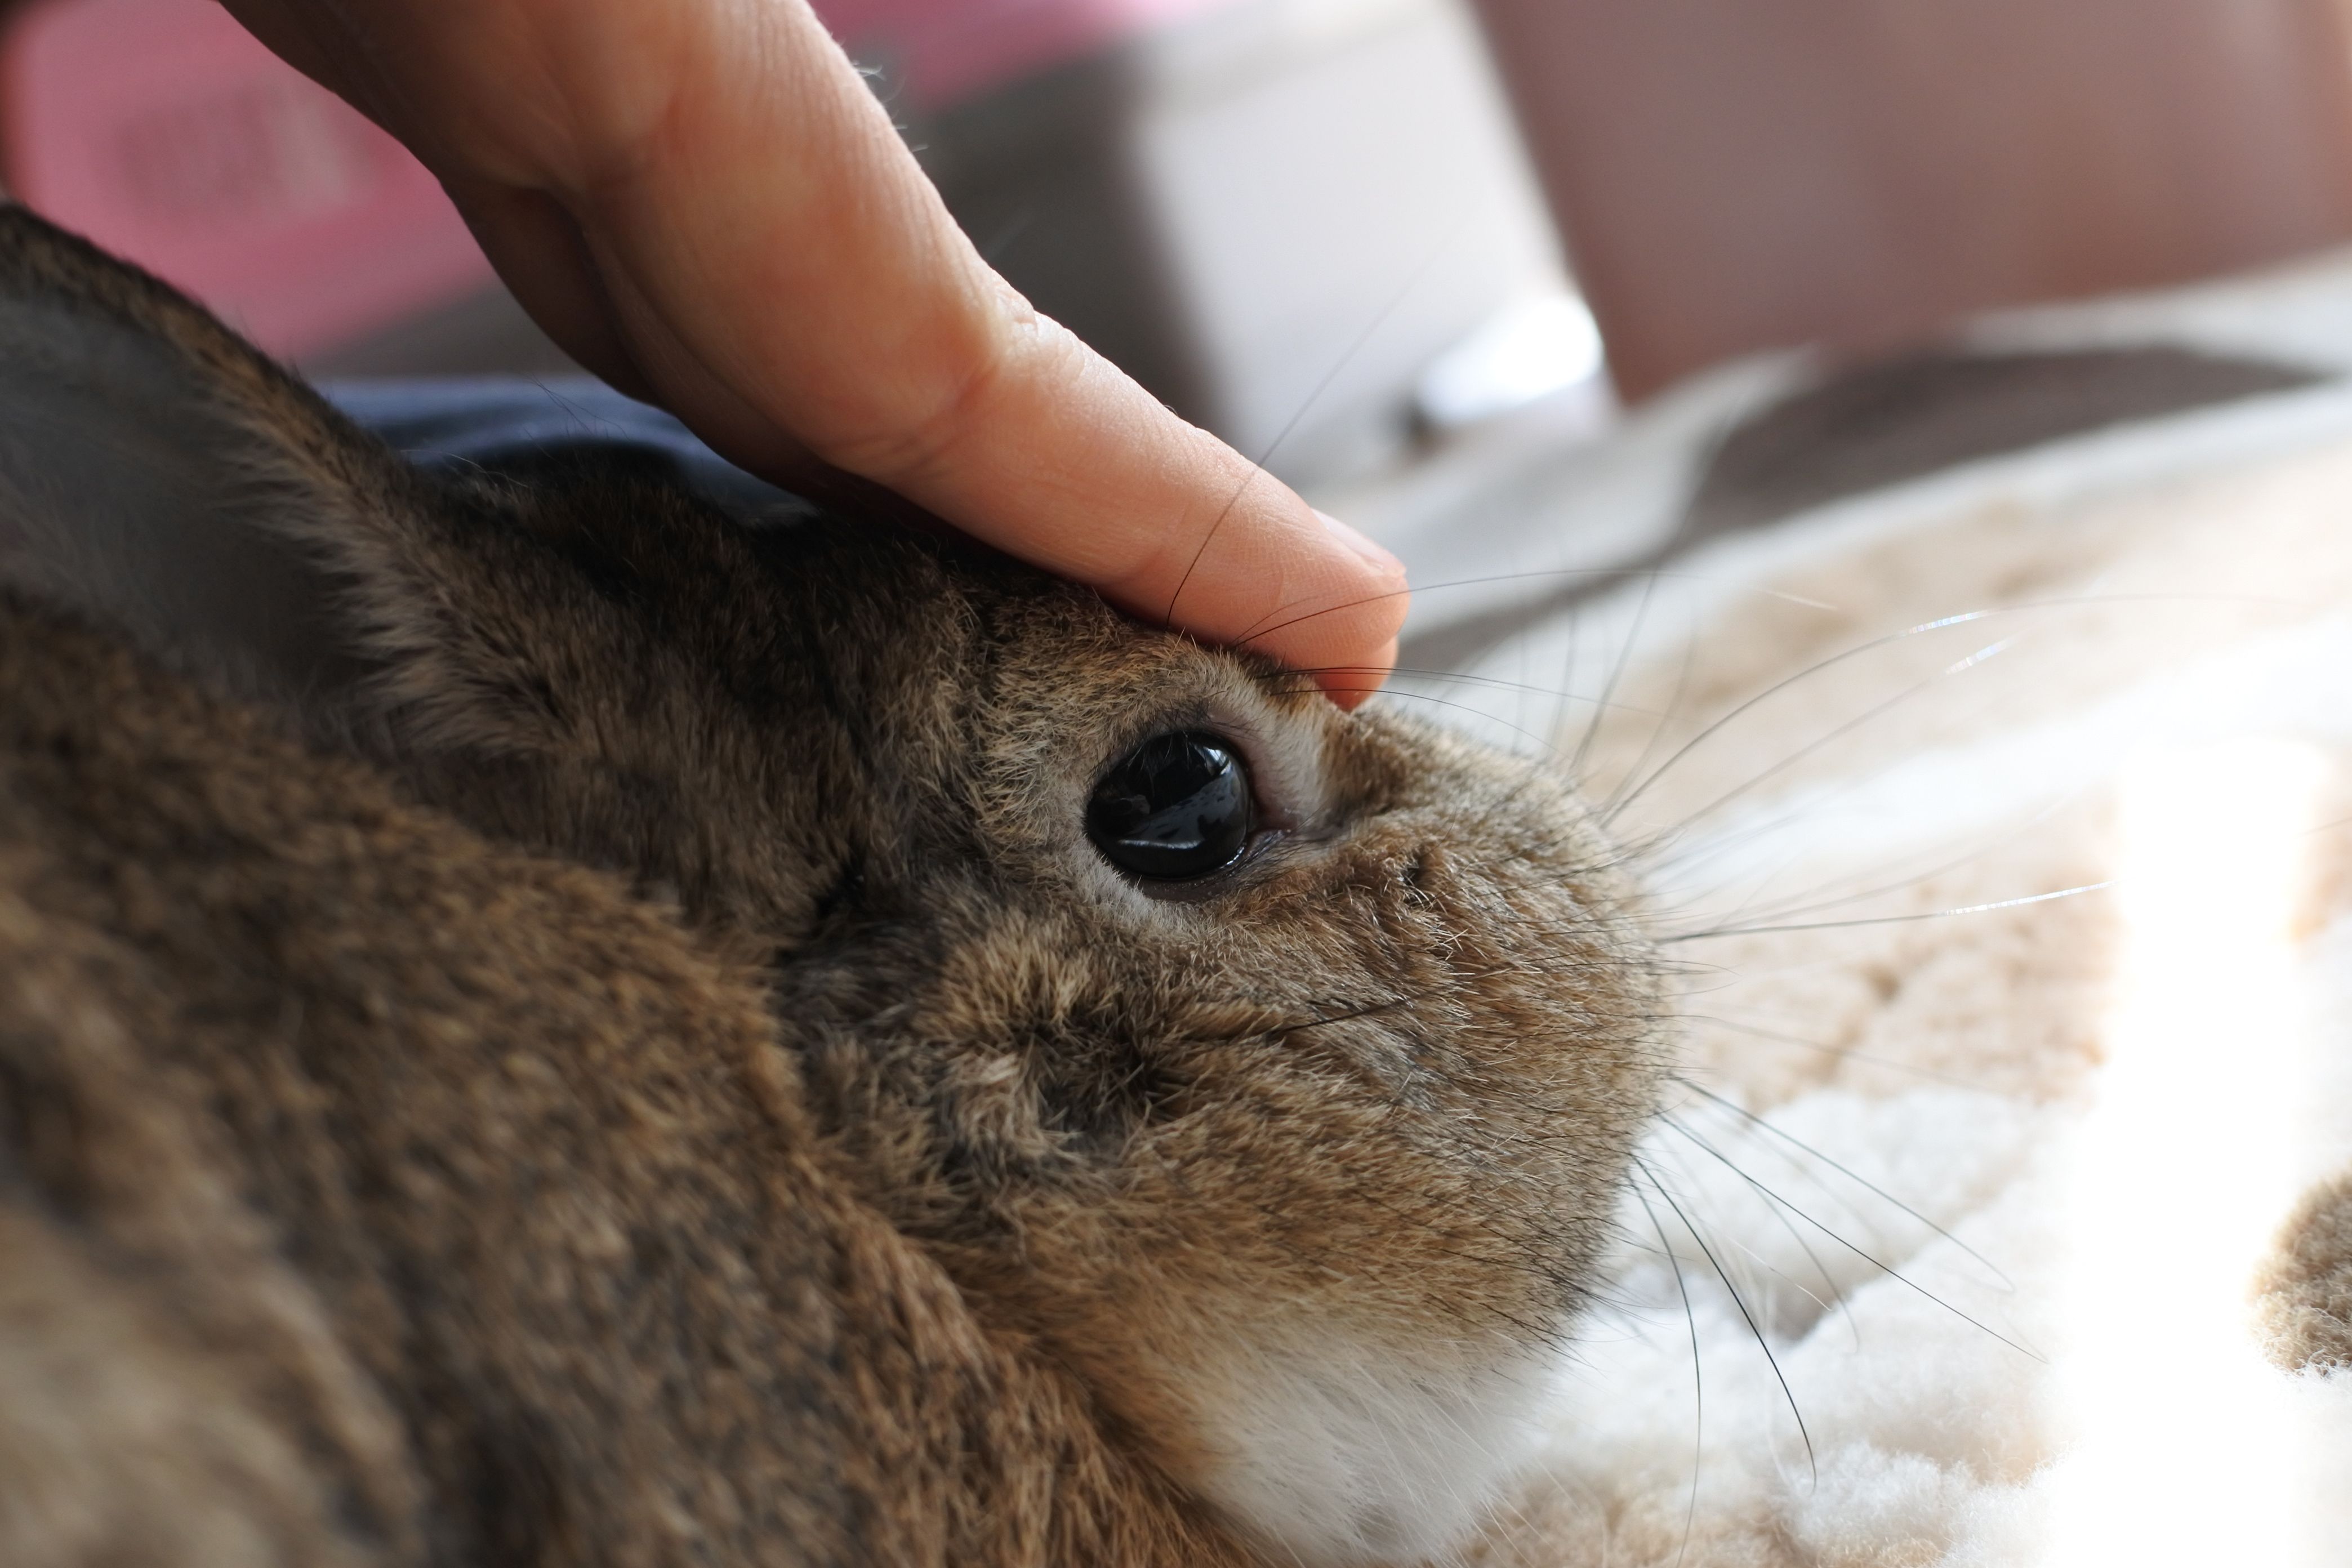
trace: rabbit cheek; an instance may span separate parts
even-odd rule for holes
[[[1294,931],[1289,963],[1268,952],[1265,983],[1286,968],[1329,981],[1353,967],[1356,994],[1416,999],[1343,1023],[1293,1031],[1280,1047],[1301,1089],[1321,1082],[1280,1115],[1281,1089],[1261,1078],[1258,1103],[1268,1125],[1290,1125],[1314,1153],[1269,1142],[1234,1164],[1259,1213],[1330,1216],[1276,1237],[1258,1261],[1266,1278],[1230,1282],[1233,1311],[1184,1340],[1189,1359],[1161,1375],[1184,1391],[1192,1437],[1183,1479],[1231,1517],[1305,1563],[1415,1562],[1454,1547],[1528,1458],[1565,1341],[1588,1290],[1629,1145],[1654,1092],[1654,982],[1617,889],[1572,877],[1575,819],[1528,821],[1516,843],[1503,844],[1495,795],[1471,780],[1440,822],[1419,811],[1359,835],[1318,908],[1352,910],[1354,928],[1336,943],[1329,929]]]

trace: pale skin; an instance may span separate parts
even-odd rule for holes
[[[1405,605],[1403,572],[1392,556],[1328,518],[1213,437],[1182,421],[1057,323],[1039,314],[981,259],[807,0],[225,0],[228,9],[277,52],[395,133],[442,179],[507,284],[559,344],[625,391],[664,404],[725,456],[755,471],[785,478],[814,458],[886,486],[997,548],[1090,585],[1123,609],[1216,643],[1248,645],[1307,672],[1343,707],[1362,701],[1390,668]]]

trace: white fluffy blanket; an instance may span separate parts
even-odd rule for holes
[[[2309,1352],[2314,1309],[2278,1286],[2277,1239],[2299,1195],[2352,1166],[2352,394],[2337,384],[2211,408],[1969,466],[1722,543],[1514,641],[1465,680],[1422,688],[1580,757],[1643,854],[1680,979],[1687,1060],[1626,1206],[1615,1300],[1575,1348],[1528,1483],[1473,1556],[1492,1564],[2352,1563],[2352,1370],[2284,1369]],[[1657,446],[1690,409],[1668,407],[1619,443]],[[1620,501],[1639,489],[1635,463],[1617,469]]]

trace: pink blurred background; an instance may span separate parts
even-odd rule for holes
[[[488,284],[491,272],[435,180],[387,134],[268,52],[213,0],[42,0],[13,9],[0,42],[0,137],[10,189],[55,219],[147,266],[213,306],[271,352],[299,357],[349,341]],[[838,36],[866,58],[889,60],[908,99],[929,113],[1231,0],[828,0],[822,11]]]
[[[14,14],[0,48],[0,95],[9,187],[32,205],[208,302],[272,353],[298,356],[390,324],[408,313],[485,286],[490,269],[434,178],[389,136],[264,49],[210,0],[45,0]]]

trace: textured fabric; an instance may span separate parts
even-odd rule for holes
[[[1538,732],[1551,687],[1607,700],[1570,703],[1551,741],[1579,761],[1639,858],[1685,982],[1681,1072],[1623,1207],[1614,1310],[1588,1323],[1561,1377],[1548,1452],[1479,1561],[1537,1565],[2185,1563],[2342,1564],[2352,1528],[2352,1373],[2332,1364],[2352,1255],[2352,392],[2338,383],[2154,420],[1863,495],[1709,546],[1519,636],[1445,697]],[[2263,910],[2195,894],[2170,910],[2183,952],[2157,966],[2149,890],[2222,881],[2270,836],[2293,865],[2286,894]],[[2239,770],[2167,837],[2141,828],[2146,804],[2220,759]],[[2313,781],[2302,822],[2267,804],[2271,785],[2299,769]],[[2266,1166],[2273,1184],[2248,1198],[2241,1178]]]

